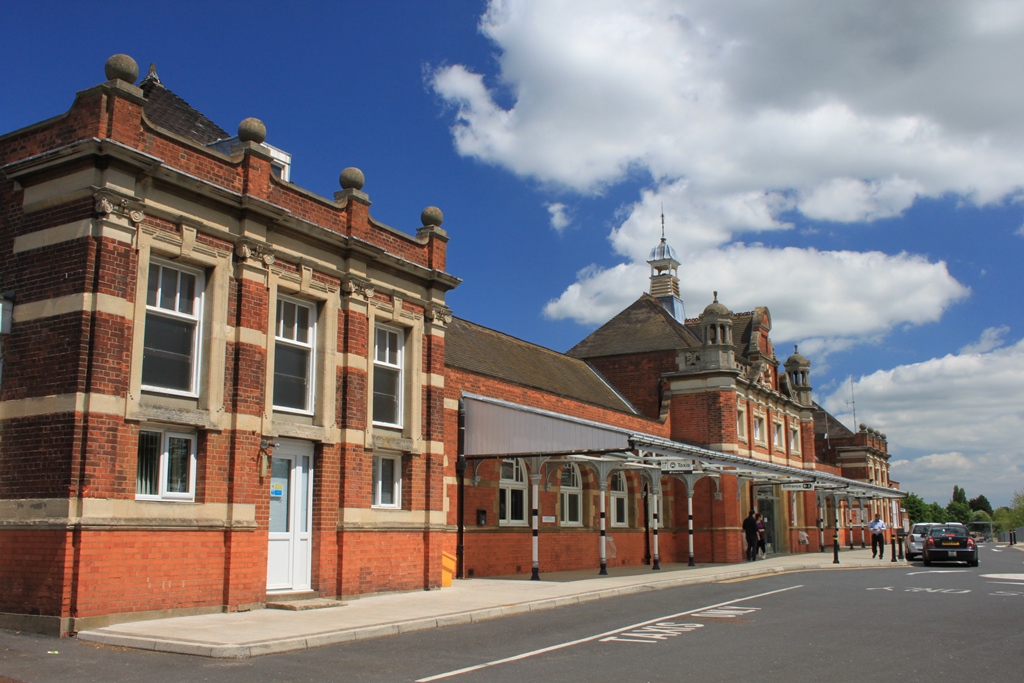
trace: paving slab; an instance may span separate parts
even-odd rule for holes
[[[648,566],[612,568],[606,576],[598,576],[595,570],[542,574],[540,582],[528,580],[529,576],[463,579],[444,589],[373,596],[308,610],[257,609],[252,611],[180,617],[124,623],[77,633],[80,639],[114,646],[222,658],[242,658],[272,654],[499,618],[534,611],[551,609],[595,600],[700,583],[735,580],[778,573],[817,570],[884,568],[907,566],[907,562],[871,559],[869,550],[842,550],[839,564],[834,564],[832,552],[769,556],[766,560],[726,565],[663,564],[661,571],[652,571]]]

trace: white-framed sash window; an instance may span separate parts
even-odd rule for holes
[[[275,336],[273,406],[275,410],[311,414],[314,408],[315,372],[316,304],[279,296],[277,304]]]
[[[374,344],[373,395],[372,401],[373,423],[391,427],[403,427],[403,422],[404,348],[404,334],[402,330],[378,325],[375,330]]]
[[[755,416],[753,422],[753,437],[756,442],[765,443],[765,419],[761,416]]]
[[[164,263],[155,259],[149,264],[146,300],[146,313],[142,369],[142,385],[144,389],[179,395],[198,396],[204,279],[203,271]]]
[[[563,464],[561,475],[560,506],[560,523],[564,526],[582,526],[582,482],[578,467],[572,463]]]
[[[372,503],[373,507],[401,509],[402,504],[401,500],[402,480],[402,459],[400,455],[373,455],[373,498]]]
[[[501,464],[499,495],[499,525],[505,526],[526,525],[527,521],[527,505],[528,501],[526,468],[520,459],[504,459]]]
[[[136,484],[136,498],[142,500],[157,500],[190,501],[195,500],[196,458],[196,435],[165,430],[142,428],[139,435]]]
[[[628,491],[625,476],[623,472],[616,472],[612,474],[610,490],[611,508],[611,526],[628,526],[628,499],[627,495]]]

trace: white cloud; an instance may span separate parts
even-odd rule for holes
[[[712,299],[712,290],[719,291],[719,301],[738,313],[769,302],[773,321],[772,338],[777,342],[800,341],[815,355],[848,347],[851,343],[883,333],[900,323],[921,324],[937,321],[950,304],[964,297],[968,291],[950,275],[944,263],[931,263],[922,257],[905,254],[892,256],[877,252],[821,251],[792,248],[777,249],[756,245],[735,244],[681,257],[681,292],[688,317],[697,316]],[[586,325],[601,323],[633,301],[646,287],[649,270],[645,263],[604,269],[592,267],[578,274],[577,282],[545,307],[545,314],[552,318],[569,318]],[[751,272],[757,272],[757,287],[750,287]]]
[[[911,205],[922,189],[918,183],[896,177],[885,180],[864,181],[851,178],[833,178],[805,192],[798,203],[799,212],[812,219],[848,222],[892,217],[900,214]]]
[[[902,488],[917,494],[927,502],[937,502],[944,507],[950,501],[954,485],[964,488],[971,499],[984,494],[995,507],[1008,504],[1014,492],[1024,488],[1024,471],[1021,467],[1019,453],[995,453],[967,454],[953,451],[926,455],[913,459],[899,458],[890,461],[892,479],[900,482]],[[1000,473],[999,478],[993,479],[992,472]]]
[[[975,495],[983,493],[992,500],[1007,500],[1014,490],[1024,490],[1021,465],[1024,461],[1024,449],[1019,438],[1024,431],[1024,339],[1010,346],[946,356],[871,374],[855,381],[858,420],[886,433],[890,445],[897,453],[895,460],[905,460],[893,474],[905,489],[920,493],[941,484],[951,491],[953,485],[973,481],[977,484]],[[822,405],[846,423],[850,423],[847,404],[849,389],[844,385],[823,400]],[[927,457],[905,457],[904,453],[921,455]]]
[[[1007,325],[996,327],[991,327],[984,330],[978,341],[964,346],[957,352],[962,355],[971,354],[984,354],[1003,345],[1003,339],[1010,329]]]
[[[545,206],[549,213],[551,226],[557,233],[562,234],[567,227],[572,223],[568,208],[564,203],[546,203]]]
[[[613,314],[646,288],[644,260],[657,241],[663,204],[670,245],[684,245],[689,256],[680,273],[690,315],[715,287],[737,308],[769,303],[784,339],[807,339],[823,353],[879,337],[897,325],[937,321],[945,309],[968,294],[942,264],[906,254],[773,250],[737,243],[747,235],[792,229],[792,216],[838,223],[868,222],[900,216],[920,198],[958,194],[964,202],[981,204],[1021,198],[1024,185],[1024,90],[1006,87],[1024,60],[1024,19],[1013,3],[938,1],[924,5],[873,0],[854,3],[808,3],[797,0],[645,0],[626,4],[615,0],[491,0],[479,28],[495,45],[498,70],[485,79],[468,65],[452,65],[433,72],[433,88],[455,111],[453,135],[459,153],[586,195],[646,172],[653,180],[609,238],[624,262],[611,269],[591,268],[545,308],[545,315],[594,324]],[[758,269],[757,302],[740,298],[754,290],[746,284],[744,266]]]
[[[797,208],[837,221],[871,220],[901,212],[917,197],[955,192],[978,202],[994,202],[1024,186],[1024,91],[1006,87],[1024,60],[1024,23],[1013,4],[990,2],[891,3],[886,1],[810,4],[796,0],[713,2],[706,0],[650,0],[626,4],[613,0],[563,0],[555,2],[493,0],[481,22],[481,31],[498,47],[498,88],[489,88],[468,66],[454,65],[435,72],[434,90],[457,110],[454,136],[460,153],[504,166],[519,174],[591,193],[640,166],[664,183],[686,178],[711,196],[739,196],[785,188],[804,198]]]

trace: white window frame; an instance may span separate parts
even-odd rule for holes
[[[739,441],[747,442],[747,419],[746,421],[747,414],[745,408],[737,407],[737,437]]]
[[[582,480],[578,466],[573,463],[563,465],[561,477],[559,518],[561,526],[580,527],[583,523],[583,493]],[[576,503],[577,519],[571,519],[569,513],[571,509],[570,505],[573,499]]]
[[[499,526],[527,526],[530,508],[528,485],[527,468],[521,459],[515,458],[508,458],[499,462],[499,494],[500,498],[499,505]],[[512,504],[512,495],[513,491],[521,491],[523,499],[522,518],[511,518]],[[513,475],[510,479],[504,476],[504,464],[511,464],[513,469]],[[500,514],[502,506],[504,507],[505,515]]]
[[[373,490],[372,507],[384,509],[402,509],[402,467],[403,463],[401,455],[393,454],[374,454],[373,459]],[[385,494],[382,462],[389,461],[392,465],[393,478],[390,484],[392,500],[394,502],[388,503],[381,502]]]
[[[800,452],[799,427],[790,426],[790,451],[794,453]]]
[[[397,372],[396,421],[390,422],[380,419],[377,410],[373,409],[373,424],[393,428],[402,428],[404,424],[404,398],[406,374],[404,369],[406,333],[404,329],[382,325],[376,325],[374,330],[373,347],[374,380],[371,389],[371,406],[375,406],[377,393],[376,389],[377,371],[392,372]],[[381,348],[381,334],[397,336],[397,351],[395,359],[389,358],[388,347]]]
[[[144,294],[146,298],[146,322],[151,315],[178,321],[187,321],[193,325],[192,360],[190,387],[186,390],[142,383],[142,389],[153,392],[198,398],[202,363],[201,351],[202,347],[202,331],[205,285],[205,275],[203,270],[174,263],[169,263],[157,258],[152,258],[147,268],[148,277],[147,288]],[[162,275],[165,270],[172,270],[179,273],[178,286],[180,290],[180,273],[188,274],[195,278],[193,298],[192,314],[185,314],[177,310],[180,306],[180,291],[176,291],[174,310],[160,306],[162,295],[163,279]],[[156,278],[156,305],[149,304],[149,291],[153,285],[152,268],[158,267]],[[143,341],[143,354],[142,373],[145,377],[145,341]]]
[[[785,450],[785,435],[783,423],[779,421],[773,421],[773,442],[776,450]]]
[[[755,415],[753,421],[753,437],[755,442],[762,443],[766,443],[764,434],[766,422],[764,416],[759,415]]]
[[[306,374],[307,389],[304,408],[298,408],[273,404],[273,410],[306,415],[313,415],[315,406],[316,372],[315,373],[316,361],[317,307],[316,303],[278,294],[275,316],[275,355],[277,345],[300,349],[307,353]],[[295,324],[292,338],[287,337],[282,314],[284,309],[289,306],[295,306]],[[308,323],[306,329],[307,343],[302,342],[299,337],[298,312],[301,308],[306,310]],[[277,370],[275,357],[275,388]]]
[[[197,457],[197,437],[195,433],[181,432],[166,429],[147,427],[140,428],[138,448],[142,447],[144,433],[156,434],[160,436],[160,453],[157,465],[157,473],[158,489],[156,494],[149,494],[139,493],[139,469],[140,465],[138,449],[136,459],[137,474],[136,479],[136,500],[191,502],[195,500],[195,492]],[[190,445],[189,468],[187,492],[176,492],[168,491],[167,480],[170,444],[171,439],[187,440]]]
[[[611,514],[611,526],[616,527],[627,527],[629,523],[628,486],[624,472],[618,471],[611,474],[611,483],[609,487],[610,506]],[[622,518],[619,517],[619,505],[620,501],[622,505]]]

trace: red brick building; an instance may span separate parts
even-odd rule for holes
[[[243,120],[237,137],[229,135],[164,87],[153,71],[136,87],[137,66],[121,55],[107,62],[107,82],[78,93],[68,113],[0,137],[0,289],[14,318],[4,339],[0,418],[0,625],[64,633],[107,621],[258,606],[275,592],[340,596],[438,586],[446,532],[442,488],[445,294],[459,282],[445,271],[446,237],[437,208],[424,209],[421,224],[411,235],[373,220],[359,169],[346,169],[334,198],[322,198],[287,182],[287,156],[264,144],[265,127],[255,119]]]
[[[344,169],[334,198],[322,198],[289,182],[290,155],[267,144],[263,123],[245,118],[232,136],[165,87],[153,69],[139,84],[135,61],[120,54],[107,62],[106,82],[78,93],[67,113],[0,137],[0,626],[64,634],[116,621],[260,607],[276,597],[349,596],[441,586],[443,553],[455,554],[460,577],[678,561],[733,562],[743,558],[740,521],[755,506],[768,515],[771,551],[819,550],[825,539],[816,522],[840,519],[841,489],[888,499],[887,460],[875,442],[865,443],[875,480],[831,456],[818,458],[808,361],[796,353],[780,366],[770,340],[771,318],[767,308],[735,314],[715,299],[698,318],[686,319],[678,295],[677,260],[665,241],[652,252],[651,291],[563,355],[453,317],[444,299],[460,280],[445,271],[447,240],[440,210],[429,206],[409,233],[375,221],[359,169]]]

